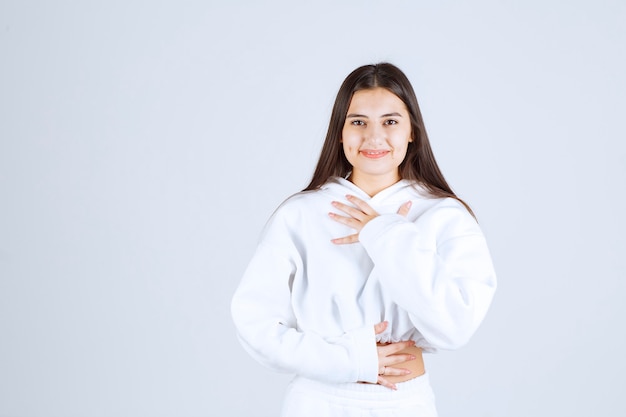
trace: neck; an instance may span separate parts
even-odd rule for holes
[[[383,190],[398,182],[401,178],[399,174],[397,173],[386,175],[370,175],[357,172],[353,172],[348,179],[371,197]]]

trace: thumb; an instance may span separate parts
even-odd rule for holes
[[[383,333],[387,327],[388,323],[387,321],[384,321],[379,323],[374,326],[375,334],[377,335]]]
[[[400,207],[398,210],[397,214],[401,215],[405,217],[407,216],[409,212],[413,202],[409,201],[400,206]]]

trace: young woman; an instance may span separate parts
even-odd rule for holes
[[[456,348],[466,343],[485,316],[497,284],[487,244],[470,208],[453,193],[440,171],[431,150],[414,91],[404,73],[389,63],[358,67],[345,79],[336,98],[326,138],[311,183],[301,192],[290,197],[275,211],[265,228],[258,247],[233,298],[232,313],[242,345],[257,360],[273,369],[297,374],[288,389],[283,416],[437,416],[433,397],[421,353]]]

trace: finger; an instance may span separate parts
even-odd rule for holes
[[[379,323],[374,326],[375,334],[377,335],[383,333],[386,329],[388,325],[388,321],[384,321]]]
[[[385,366],[384,369],[384,376],[401,376],[410,374],[412,372],[408,369],[402,368],[397,368],[389,366]]]
[[[412,203],[413,202],[409,201],[400,206],[397,213],[398,214],[405,217],[408,215],[408,214],[412,205]]]
[[[338,245],[355,243],[359,241],[358,236],[358,234],[354,234],[345,237],[339,238],[331,239],[331,242]]]
[[[410,347],[415,346],[415,341],[409,340],[411,341],[404,341],[388,344],[383,346],[379,346],[379,351],[386,356],[392,355],[405,349]]]
[[[378,376],[377,381],[377,383],[393,390],[397,390],[397,389],[396,385],[390,382],[383,377],[382,376]]]
[[[358,220],[352,217],[347,217],[339,215],[335,213],[329,212],[328,214],[330,218],[353,229],[359,230],[362,228],[363,224]]]
[[[367,203],[361,199],[355,196],[351,195],[346,195],[346,198],[357,207],[364,213],[370,215],[377,215],[378,213]]]
[[[383,358],[379,362],[381,366],[385,366],[389,369],[395,369],[391,366],[395,365],[413,360],[417,359],[414,355],[408,354],[398,354],[396,355],[390,355]],[[388,372],[386,375],[390,375]],[[397,369],[402,369],[401,367]]]
[[[362,220],[367,217],[367,213],[360,209],[352,206],[347,205],[337,201],[333,201],[331,204],[337,209],[342,211],[352,217],[356,219]]]

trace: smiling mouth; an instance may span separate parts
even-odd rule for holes
[[[388,150],[361,150],[360,153],[367,158],[374,159],[381,158],[387,155],[390,151]]]

